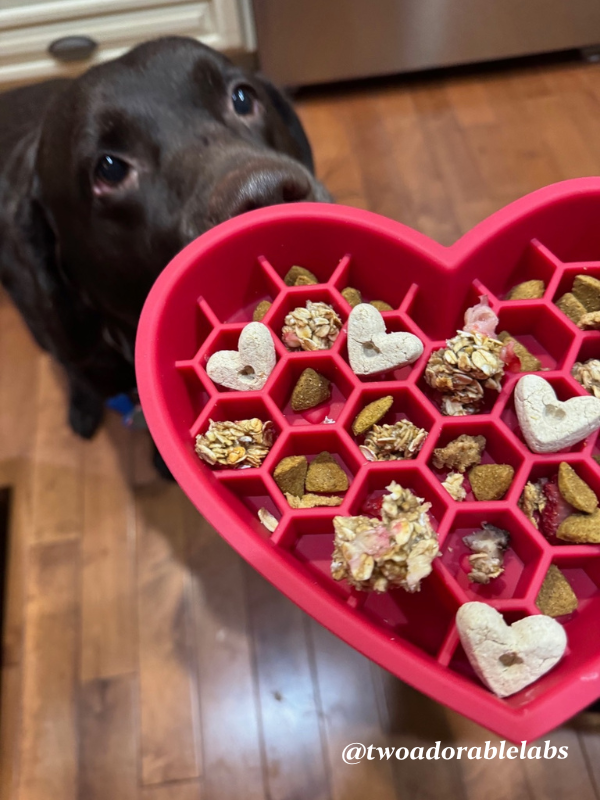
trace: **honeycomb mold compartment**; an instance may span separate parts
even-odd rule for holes
[[[423,378],[427,357],[461,326],[464,311],[486,293],[501,325],[539,357],[544,373],[562,399],[587,393],[569,374],[576,360],[600,356],[600,332],[581,332],[554,304],[580,272],[600,276],[600,179],[580,179],[545,188],[516,202],[486,220],[448,249],[400,224],[360,210],[331,205],[295,204],[253,211],[219,226],[186,247],[161,274],[147,300],[139,327],[136,356],[139,391],[150,430],[173,475],[203,515],[235,549],[286,595],[351,645],[420,690],[511,740],[534,739],[561,723],[600,695],[600,638],[594,636],[600,607],[600,545],[579,546],[547,541],[516,506],[527,479],[550,476],[565,459],[600,492],[599,444],[596,433],[565,454],[535,455],[524,444],[514,412],[513,391],[519,375],[506,374],[500,394],[487,395],[483,413],[467,418],[445,418]],[[384,595],[366,594],[331,578],[329,567],[333,546],[333,516],[359,513],[365,502],[382,495],[392,479],[429,501],[442,553],[418,594],[395,590]],[[461,603],[476,599],[494,605],[510,622],[539,611],[534,603],[550,564],[560,567],[581,602],[577,611],[562,619],[569,641],[568,652],[556,668],[524,690],[504,700],[496,697],[478,681],[459,643],[454,620]],[[393,308],[383,314],[388,331],[408,331],[422,338],[425,352],[415,364],[386,374],[359,378],[349,369],[345,326],[351,309],[341,292],[348,285],[360,290],[365,301],[384,300]],[[444,473],[432,467],[432,451],[463,432],[487,436],[483,463],[511,463],[516,475],[504,500],[455,502],[442,487]],[[262,321],[272,330],[278,364],[261,392],[232,392],[215,385],[206,374],[206,360],[216,350],[236,348],[239,334],[262,299],[273,303]],[[261,467],[242,470],[208,468],[194,453],[194,435],[205,431],[210,421],[256,417],[273,420],[277,439]],[[310,459],[324,449],[334,454],[350,480],[340,508],[291,509],[272,477],[275,465],[285,455],[304,454]],[[384,423],[406,418],[429,431],[424,446],[413,460],[367,463],[352,432],[353,417],[369,401],[390,394],[394,401]],[[286,313],[309,300],[323,300],[334,306],[344,325],[330,351],[289,352],[279,338]],[[465,568],[466,548],[461,538],[486,520],[512,532],[504,575],[487,586],[469,584]],[[331,400],[308,412],[295,413],[290,406],[291,388],[307,366],[331,380]],[[535,278],[546,282],[544,297],[532,300],[506,300],[512,285]],[[289,288],[283,281],[287,270],[296,263],[312,270],[319,284]],[[259,508],[266,508],[279,522],[273,534],[257,521]]]

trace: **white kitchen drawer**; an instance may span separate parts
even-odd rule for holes
[[[175,35],[191,36],[218,50],[232,50],[245,49],[246,43],[241,16],[236,0],[196,0],[192,2],[167,2],[160,0],[58,0],[11,5],[11,0],[0,0],[0,84],[10,84],[75,74],[96,63],[117,57],[140,42],[160,36]],[[99,44],[92,57],[84,61],[62,63],[48,53],[49,45],[56,40],[68,36],[88,36]]]

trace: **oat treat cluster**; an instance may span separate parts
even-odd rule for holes
[[[192,432],[196,454],[248,509],[254,535],[283,550],[319,585],[335,585],[335,595],[359,614],[362,608],[450,670],[465,655],[482,684],[502,699],[536,682],[564,657],[570,620],[582,619],[594,584],[600,589],[600,572],[593,564],[595,546],[600,560],[600,466],[600,442],[600,345],[594,340],[600,327],[600,276],[569,272],[571,279],[529,266],[522,277],[487,287],[475,280],[462,296],[464,315],[427,337],[429,321],[417,309],[424,301],[418,286],[402,298],[392,283],[377,291],[342,259],[325,282],[321,265],[263,266],[267,290],[208,339],[185,369],[202,376],[200,393],[209,399]],[[421,645],[420,627],[440,629],[434,644]],[[376,603],[391,609],[389,622]]]
[[[389,493],[383,498],[380,520],[361,516],[346,517],[340,516],[334,518],[335,542],[331,568],[332,577],[336,580],[345,579],[358,590],[384,592],[391,588],[399,587],[409,592],[419,591],[422,580],[431,573],[433,560],[439,555],[438,540],[429,516],[430,505],[409,491],[393,481],[387,488]]]

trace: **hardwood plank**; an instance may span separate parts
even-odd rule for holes
[[[357,152],[352,148],[348,128],[342,115],[345,104],[344,99],[328,94],[322,96],[297,102],[297,109],[313,147],[317,175],[324,183],[334,197],[337,203],[363,208],[367,207],[362,171]]]
[[[332,795],[333,800],[360,800],[366,796],[371,800],[391,800],[397,798],[391,762],[365,759],[356,764],[345,764],[342,759],[342,753],[345,746],[355,742],[385,748],[389,743],[380,723],[376,693],[371,672],[371,663],[313,620],[309,620],[308,625],[314,648],[314,661],[325,729]]]
[[[185,564],[185,542],[182,517],[183,495],[177,486],[164,484],[151,491],[140,490],[137,495],[138,557],[138,603],[140,703],[141,767],[142,783],[148,784],[199,777],[199,727],[196,678],[196,666],[192,636],[190,609],[190,576]]]
[[[202,794],[200,781],[196,780],[192,781],[178,782],[154,786],[143,787],[140,796],[140,800],[202,800],[206,796]]]
[[[531,791],[533,800],[560,800],[567,797],[576,797],[580,800],[598,800],[595,789],[576,731],[562,726],[536,741],[528,743],[528,747],[533,746],[541,746],[543,756],[544,740],[550,740],[552,746],[559,748],[565,745],[568,749],[568,756],[566,760],[550,759],[533,760],[523,759],[523,765]]]
[[[309,797],[313,800],[326,800],[330,795],[319,720],[320,710],[315,694],[305,630],[305,615],[253,569],[246,565],[244,569],[250,621],[258,680],[262,738],[265,756],[267,794],[270,800],[302,800]]]
[[[411,223],[414,227],[442,244],[449,245],[459,238],[461,231],[454,213],[449,194],[425,137],[420,117],[416,109],[413,96],[407,90],[394,87],[394,89],[376,96],[375,105],[377,112],[375,124],[381,125],[385,128],[390,145],[387,164],[400,178],[405,189],[410,212]],[[396,218],[403,222],[409,222],[397,214]]]
[[[30,549],[27,582],[27,596],[25,649],[23,665],[21,757],[18,800],[45,800],[49,797],[73,800],[77,797],[77,685],[76,676],[77,654],[77,622],[79,551],[78,542],[63,541],[42,545]]]
[[[212,800],[262,800],[268,796],[264,788],[256,678],[253,672],[252,658],[243,581],[243,566],[241,560],[188,502],[186,508],[186,521],[190,551],[190,563],[193,574],[193,602],[198,659],[198,669],[203,731],[203,783],[206,797]]]
[[[37,395],[40,352],[24,325],[18,312],[4,294],[4,301],[0,310],[0,375],[4,376],[0,383],[0,461],[26,456],[31,452],[37,420],[36,395]]]
[[[130,675],[89,681],[82,684],[79,697],[80,745],[79,758],[80,762],[79,797],[89,800],[104,800],[111,798],[122,800],[136,800],[138,796],[137,765],[137,743],[134,702],[136,679]]]
[[[371,667],[379,702],[380,716],[388,745],[397,748],[406,748],[410,754],[416,748],[423,748],[423,755],[440,740],[440,753],[447,747],[455,747],[457,743],[447,722],[444,708],[372,663]],[[399,798],[435,798],[439,800],[466,800],[461,763],[456,759],[431,761],[407,758],[401,761],[395,758],[389,760]],[[417,749],[415,755],[421,755]]]
[[[9,527],[7,556],[2,646],[2,665],[19,664],[22,659],[22,653],[25,605],[25,576],[27,552],[27,539],[30,526],[29,484],[27,478],[27,464],[20,459],[0,463],[0,486],[10,487]]]
[[[20,754],[19,743],[21,700],[21,669],[19,664],[13,664],[2,668],[0,672],[0,800],[12,800],[17,796]]]
[[[84,521],[82,541],[81,650],[80,676],[83,681],[134,671],[137,667],[136,648],[135,591],[135,508],[133,495],[126,481],[118,441],[123,448],[127,443],[127,432],[116,417],[110,416],[104,428],[98,433],[93,442],[85,443],[83,448],[84,492]]]
[[[518,759],[499,758],[501,738],[450,709],[440,706],[438,713],[444,718],[447,728],[452,732],[454,747],[481,747],[481,755],[485,755],[486,742],[490,743],[489,748],[496,748],[497,758],[468,759],[464,751],[458,763],[466,796],[469,800],[479,800],[483,788],[487,800],[532,800],[531,791],[522,761]],[[506,742],[505,747],[512,746],[512,742]]]
[[[37,416],[38,422],[35,440],[32,482],[33,541],[46,542],[80,537],[83,521],[82,440],[71,431],[67,422],[67,398],[58,367],[45,355],[41,358],[37,404]]]

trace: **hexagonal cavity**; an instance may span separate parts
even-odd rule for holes
[[[499,270],[494,274],[486,276],[486,284],[500,300],[506,300],[511,291],[520,284],[534,280],[543,282],[546,290],[550,287],[551,282],[562,266],[560,260],[546,247],[536,239],[532,239],[525,247],[520,256],[517,255],[516,267],[507,275],[505,270]],[[515,300],[510,302],[520,303],[527,302],[524,300]]]
[[[559,299],[563,297],[566,293],[571,293],[575,278],[579,275],[584,275],[593,277],[600,280],[600,264],[591,265],[589,264],[573,264],[564,268],[556,287],[552,295],[552,301],[556,308],[558,314],[565,320],[565,324],[575,324],[555,305]]]
[[[336,509],[305,511],[305,517],[292,519],[287,525],[281,545],[291,553],[313,579],[340,598],[347,598],[356,592],[346,581],[335,581],[331,574],[331,564],[334,547],[334,538],[333,515],[329,513],[318,513],[324,511],[328,512]]]
[[[442,562],[469,599],[483,601],[525,597],[531,584],[536,578],[540,569],[541,559],[545,551],[544,546],[530,531],[519,516],[507,508],[487,509],[472,508],[458,510],[442,546]],[[492,579],[486,584],[472,581],[468,575],[474,570],[468,558],[475,554],[463,540],[465,536],[478,532],[484,535],[483,523],[488,523],[509,533],[509,543],[504,555],[502,566],[504,571],[497,577]],[[481,562],[479,557],[472,562]]]
[[[173,348],[180,362],[193,360],[197,355],[198,351],[205,343],[219,324],[219,321],[209,305],[200,297],[196,302],[190,303],[189,312],[180,314],[177,330],[172,332],[177,341]]]
[[[220,351],[237,351],[238,349],[240,335],[245,326],[243,324],[231,325],[233,326],[222,327],[213,333],[201,348],[195,360],[198,367],[206,377],[207,383],[214,387],[216,392],[227,393],[232,393],[241,395],[245,393],[221,385],[211,380],[206,372],[207,363],[213,354]],[[279,358],[283,349],[280,342],[275,342],[276,358]],[[267,391],[272,382],[272,376],[270,376],[263,390]]]
[[[392,307],[389,311],[398,309],[405,297],[411,285],[396,279],[387,283],[382,282],[380,271],[376,269],[361,269],[358,265],[356,259],[349,256],[342,262],[334,274],[332,282],[341,294],[346,290],[353,290],[358,294],[359,302],[368,303],[380,301]]]
[[[181,408],[181,412],[185,417],[191,421],[197,420],[200,415],[207,405],[210,399],[210,395],[207,388],[203,383],[193,363],[188,361],[183,361],[175,363],[176,371],[184,388],[183,396],[186,398],[186,406]]]
[[[436,421],[436,417],[427,404],[423,403],[419,393],[413,388],[390,383],[381,383],[363,388],[359,393],[355,395],[344,411],[343,424],[359,447],[363,445],[368,432],[358,435],[353,434],[353,425],[359,413],[367,406],[383,398],[392,396],[393,400],[391,408],[376,424],[381,426],[386,424],[393,425],[403,420],[408,420],[418,427],[425,430],[428,436]],[[427,438],[413,457],[417,458],[427,442]]]
[[[423,360],[425,353],[412,363],[400,366],[393,370],[366,375],[355,375],[356,379],[366,384],[373,383],[396,381],[405,381],[409,379],[414,371],[418,371]],[[397,312],[388,312],[383,315],[386,327],[386,333],[395,333],[399,332],[412,334],[418,337],[422,341],[425,351],[427,343],[419,329]],[[347,337],[345,337],[341,348],[341,354],[350,366],[347,344]]]
[[[347,319],[347,313],[337,296],[326,287],[318,285],[319,286],[302,286],[289,289],[285,292],[274,307],[268,319],[268,324],[276,338],[286,351],[299,356],[306,356],[314,352],[300,348],[286,347],[282,340],[282,330],[285,324],[286,315],[298,308],[306,309],[306,301],[317,302],[322,302],[332,307],[344,326]],[[341,330],[337,338],[330,347],[319,349],[318,352],[327,351],[338,351],[341,338]]]
[[[336,422],[340,417],[354,388],[352,376],[347,366],[338,358],[326,351],[321,353],[315,351],[310,358],[298,359],[294,358],[286,359],[274,378],[271,397],[283,413],[289,425],[302,426]],[[294,389],[305,370],[312,370],[329,382],[329,398],[309,409],[295,411],[292,407],[291,402]]]
[[[525,301],[516,302],[503,308],[499,314],[498,334],[506,332],[527,349],[527,351],[539,361],[541,366],[537,370],[559,370],[564,366],[574,341],[575,335],[571,327],[564,320],[564,316],[556,309],[552,310],[535,302]]]
[[[269,400],[255,394],[251,396],[232,393],[214,398],[207,406],[194,424],[191,430],[192,439],[208,430],[210,421],[219,422],[229,421],[234,422],[256,418],[264,422],[273,421],[273,446],[275,446],[282,430],[282,422],[278,411]],[[216,464],[210,468],[218,472],[230,469],[247,472],[255,467],[245,467],[243,459],[238,466],[230,466]],[[270,451],[263,463],[271,456]]]
[[[600,500],[600,469],[593,461],[583,458],[579,455],[572,456],[556,454],[535,460],[524,484],[524,488],[528,483],[537,484],[542,487],[549,481],[557,485],[559,467],[562,461],[566,461],[580,478],[584,481]],[[518,513],[523,515],[551,545],[559,547],[561,550],[566,547],[573,548],[577,551],[584,547],[594,552],[599,546],[573,544],[560,539],[551,531],[544,529],[544,518],[537,513],[534,514],[535,522],[529,518],[524,509],[522,499],[518,499],[519,508]],[[557,513],[558,517],[554,524],[556,526],[572,513],[580,513],[558,494],[560,498],[560,504]]]
[[[447,587],[443,578],[435,570],[424,579],[418,592],[410,593],[399,588],[383,594],[373,592],[369,593],[359,613],[365,616],[383,629],[391,638],[400,639],[434,657],[436,656],[452,626],[459,604]]]
[[[202,275],[213,272],[216,277],[223,273],[223,265],[226,265],[227,276],[225,287],[221,279],[203,280],[203,299],[209,305],[217,319],[222,323],[250,322],[255,309],[259,302],[263,300],[274,301],[282,285],[272,269],[266,268],[259,252],[250,248],[240,248],[236,237],[230,237],[209,252],[202,254]]]
[[[571,374],[575,377],[575,363],[579,367],[586,364],[589,360],[595,360],[600,362],[600,332],[593,331],[581,334],[579,341],[579,346],[576,353],[573,354],[571,370]],[[594,394],[593,388],[596,387],[596,396],[600,397],[600,381],[593,380],[590,373],[586,379],[589,385],[584,387],[590,394]],[[583,385],[583,378],[575,379]]]
[[[443,523],[448,506],[444,493],[433,480],[429,479],[421,468],[409,461],[395,461],[375,464],[369,467],[367,471],[362,474],[362,478],[355,488],[349,502],[349,514],[354,515],[363,515],[371,517],[380,517],[381,499],[388,493],[387,487],[394,481],[404,488],[410,490],[418,497],[431,504],[429,515],[432,526],[442,537]]]
[[[235,510],[250,530],[264,539],[269,539],[273,536],[273,532],[261,522],[259,515],[260,510],[268,513],[264,518],[268,525],[272,518],[274,518],[273,526],[280,523],[282,515],[281,511],[271,496],[270,489],[265,482],[255,470],[243,470],[234,475],[230,474],[226,477],[218,475],[220,484],[230,491],[230,495],[227,499],[228,506]]]
[[[295,429],[288,433],[278,450],[275,457],[269,462],[269,470],[272,475],[276,467],[284,458],[292,456],[305,456],[309,466],[316,457],[324,453],[329,453],[348,478],[349,491],[352,491],[353,482],[360,465],[358,454],[347,440],[329,426],[324,426],[317,428],[302,428],[300,432]],[[324,496],[345,498],[347,492],[318,491],[314,489],[305,489],[305,493],[311,493]],[[306,515],[311,514],[311,509],[304,508],[297,510],[299,514]],[[283,492],[281,492],[282,503],[286,502]],[[337,507],[329,507],[328,510],[335,512]]]
[[[300,248],[294,247],[297,252],[297,259],[290,251],[290,247],[283,243],[278,242],[278,248],[273,252],[265,252],[263,258],[279,281],[283,282],[292,267],[299,266],[307,270],[314,275],[319,284],[308,284],[311,285],[324,285],[331,281],[332,277],[340,271],[349,260],[350,256],[339,251],[334,245],[324,248],[323,252],[318,253],[313,251],[302,254]],[[310,236],[306,239],[314,238]],[[311,241],[306,243],[310,245]]]
[[[446,447],[460,436],[464,434],[472,437],[481,436],[485,437],[485,444],[480,463],[485,465],[494,464],[511,466],[514,470],[513,480],[502,500],[515,499],[523,482],[520,471],[524,461],[524,456],[511,435],[504,428],[491,421],[482,421],[474,417],[461,417],[452,419],[445,423],[433,448],[428,463],[429,469],[440,483],[444,482],[450,473],[458,471],[447,467],[437,468],[434,464],[434,450]],[[460,502],[478,502],[472,491],[468,478],[469,468],[464,473],[464,480],[463,487],[467,493],[465,500]]]
[[[502,394],[501,400],[502,404],[501,419],[519,440],[529,453],[530,452],[524,440],[517,417],[514,404],[514,391],[517,381],[511,381],[510,390]],[[572,379],[554,374],[549,374],[543,376],[553,387],[559,401],[566,401],[571,398],[584,394],[585,390]],[[564,453],[585,451],[589,444],[595,440],[597,434],[593,432],[584,440],[560,452]]]

